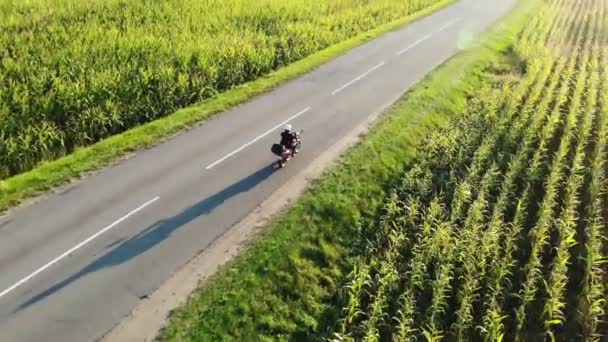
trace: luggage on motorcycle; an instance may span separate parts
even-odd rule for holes
[[[277,143],[273,144],[271,148],[271,152],[276,155],[280,155],[283,151],[284,150],[284,146],[280,144],[275,144]]]

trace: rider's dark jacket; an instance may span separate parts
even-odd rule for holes
[[[280,144],[286,147],[287,148],[292,148],[295,142],[296,136],[295,138],[295,134],[286,130],[284,130],[281,134],[281,140]]]

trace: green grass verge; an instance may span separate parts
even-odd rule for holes
[[[523,2],[481,38],[476,45],[456,56],[432,73],[420,84],[391,107],[362,142],[349,151],[341,164],[329,172],[291,208],[272,223],[267,231],[252,248],[225,267],[192,295],[187,304],[175,311],[170,322],[158,337],[162,340],[179,341],[266,340],[321,340],[329,334],[338,317],[342,299],[340,290],[353,262],[364,251],[366,231],[381,207],[387,190],[395,184],[404,170],[415,161],[417,144],[426,133],[447,123],[466,107],[468,96],[491,78],[486,71],[504,58],[519,29],[525,24],[529,8]]]
[[[392,31],[432,13],[450,4],[455,0],[443,0],[421,11],[401,19],[380,26],[372,30],[330,47],[249,83],[234,88],[215,97],[190,107],[178,111],[166,117],[113,136],[91,146],[78,149],[69,155],[54,161],[43,163],[31,171],[0,181],[0,213],[24,201],[78,177],[107,165],[128,153],[156,143],[182,130],[204,121],[234,106],[245,102],[256,96],[269,91],[287,81],[302,75],[354,48],[385,33]]]

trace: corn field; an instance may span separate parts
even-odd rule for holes
[[[607,191],[608,121],[608,0],[544,0],[540,12],[532,14],[510,52],[522,64],[515,77],[498,77],[483,88],[475,90],[464,113],[446,128],[434,131],[421,145],[420,161],[406,171],[399,185],[388,196],[381,216],[368,230],[370,247],[350,276],[344,290],[342,315],[333,335],[334,341],[541,341],[603,341],[608,339],[608,195]]]
[[[77,147],[89,145],[109,136],[166,115],[178,109],[203,100],[377,26],[424,9],[439,0],[230,0],[178,0],[174,1],[120,0],[0,0],[0,179],[29,170],[42,161],[52,160],[70,153]]]

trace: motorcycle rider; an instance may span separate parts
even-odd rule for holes
[[[281,139],[280,144],[287,148],[291,150],[291,154],[294,155],[296,151],[295,150],[295,146],[297,137],[296,133],[292,128],[291,124],[286,124],[282,133],[281,134]]]

